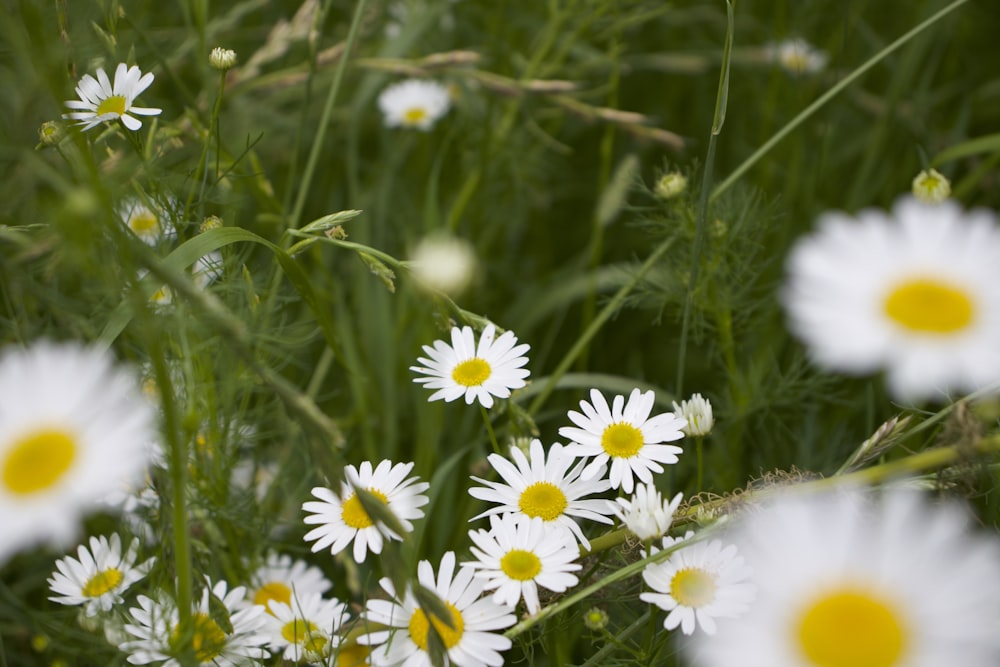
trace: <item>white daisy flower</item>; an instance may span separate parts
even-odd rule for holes
[[[413,380],[437,391],[429,397],[429,401],[443,399],[449,402],[464,396],[467,405],[477,400],[486,408],[493,407],[494,397],[509,398],[512,389],[517,389],[525,386],[529,371],[521,367],[528,363],[527,357],[521,356],[531,348],[526,344],[517,345],[517,339],[513,332],[507,331],[494,341],[496,328],[490,323],[483,331],[477,347],[471,327],[453,328],[451,334],[452,346],[439,339],[432,346],[422,346],[429,358],[417,358],[425,367],[414,366],[409,369],[425,375]]]
[[[631,499],[617,498],[614,512],[623,522],[628,529],[641,540],[647,540],[665,535],[672,523],[674,514],[683,497],[683,493],[677,493],[670,502],[665,502],[659,490],[652,484],[636,484],[635,493]]]
[[[720,623],[718,634],[709,641],[697,641],[691,646],[694,663],[700,667],[918,667],[958,665],[965,667],[992,667],[1000,663],[1000,545],[995,537],[971,532],[966,510],[952,504],[933,504],[917,492],[895,487],[884,491],[880,500],[857,488],[808,498],[788,491],[761,510],[732,519],[738,528],[733,540],[753,570],[758,595],[749,614],[736,622]]]
[[[689,400],[683,400],[679,406],[676,402],[672,402],[674,413],[688,423],[682,429],[686,436],[704,436],[711,432],[714,425],[712,404],[699,393],[694,393]]]
[[[724,546],[719,540],[697,542],[681,548],[664,561],[647,565],[643,571],[644,581],[656,592],[640,594],[640,599],[656,605],[669,612],[664,621],[664,628],[671,631],[680,626],[683,635],[692,635],[698,625],[707,635],[714,635],[717,630],[716,618],[737,618],[747,613],[755,596],[756,589],[751,581],[752,571],[733,545]],[[662,544],[664,549],[692,538],[694,533],[690,531],[682,538],[663,537]],[[655,553],[660,550],[653,546],[650,553]]]
[[[66,106],[72,109],[81,110],[65,114],[64,118],[78,121],[84,131],[88,130],[101,123],[118,119],[130,130],[135,131],[141,128],[142,122],[131,115],[152,116],[159,115],[162,110],[157,108],[146,108],[133,106],[135,98],[145,90],[154,81],[154,75],[150,73],[143,74],[137,66],[128,67],[125,63],[120,63],[115,72],[113,85],[102,68],[97,69],[97,79],[88,74],[84,75],[75,89],[79,99],[66,101]]]
[[[965,212],[951,200],[928,206],[908,197],[898,200],[891,213],[868,208],[851,217],[841,213],[829,213],[820,218],[819,231],[798,241],[787,261],[789,277],[782,296],[794,332],[803,339],[817,364],[852,374],[865,374],[884,367],[891,392],[900,400],[916,400],[981,389],[1000,381],[1000,254],[1000,230],[994,213],[981,209]]]
[[[389,86],[378,96],[378,105],[383,114],[386,126],[391,128],[396,127],[413,128],[425,131],[429,130],[437,120],[447,113],[450,107],[450,95],[447,87],[434,81],[414,79],[409,79]]]
[[[467,241],[458,237],[436,234],[421,239],[412,252],[408,265],[419,283],[429,288],[454,296],[460,295],[471,283],[476,272],[477,258],[473,246]]]
[[[825,52],[817,49],[802,38],[793,38],[767,47],[766,51],[771,61],[776,62],[790,74],[795,75],[814,73],[824,69],[829,59]]]
[[[577,584],[578,577],[571,573],[581,569],[581,565],[575,562],[581,555],[575,539],[571,532],[560,526],[547,526],[541,518],[508,513],[504,517],[490,516],[490,530],[469,531],[469,536],[476,546],[469,548],[478,561],[462,563],[462,566],[477,570],[476,577],[486,580],[485,590],[496,589],[493,598],[496,603],[515,607],[522,596],[529,614],[536,614],[541,608],[538,595],[538,587],[560,593]]]
[[[261,660],[269,655],[262,646],[268,639],[259,632],[264,622],[265,608],[256,605],[246,606],[244,602],[245,592],[242,586],[229,590],[226,581],[220,581],[213,586],[208,582],[212,594],[223,606],[230,627],[225,628],[216,620],[223,611],[210,603],[209,588],[204,589],[192,612],[193,634],[190,641],[199,667],[244,667],[251,660]],[[134,638],[119,645],[119,649],[128,654],[128,662],[132,664],[146,664],[165,660],[163,667],[183,667],[176,656],[186,648],[178,645],[180,634],[179,614],[174,602],[166,599],[155,600],[141,594],[137,600],[140,606],[130,610],[133,622],[124,625],[124,631]]]
[[[89,550],[84,544],[78,547],[76,559],[68,556],[55,562],[57,570],[48,581],[51,591],[59,595],[48,598],[52,601],[66,605],[83,605],[85,615],[89,617],[97,615],[99,611],[108,612],[114,605],[123,602],[122,594],[134,583],[145,577],[154,562],[155,557],[136,565],[139,542],[138,538],[133,539],[126,553],[122,553],[121,538],[115,533],[110,539],[106,537],[91,537]]]
[[[471,478],[486,486],[470,488],[469,492],[474,498],[498,504],[472,519],[498,514],[511,513],[521,514],[531,518],[539,517],[549,525],[567,528],[585,548],[589,549],[589,542],[573,517],[609,524],[614,523],[607,517],[613,513],[613,503],[604,499],[585,499],[590,495],[604,492],[610,488],[610,482],[603,478],[603,470],[598,472],[597,479],[580,480],[585,461],[579,461],[574,466],[574,459],[560,443],[553,443],[547,457],[541,442],[535,438],[530,444],[530,462],[521,449],[510,448],[514,464],[505,458],[496,454],[489,455],[488,460],[505,483],[488,481],[477,477]]]
[[[346,605],[335,599],[325,599],[318,593],[296,594],[290,603],[271,600],[268,606],[269,613],[261,632],[268,638],[270,650],[276,655],[281,654],[284,660],[295,662],[303,661],[313,663],[325,662],[336,651],[342,638],[337,634],[349,617],[346,611]]]
[[[373,471],[370,461],[361,462],[360,471],[350,464],[345,469],[346,480],[342,482],[340,497],[329,489],[321,487],[313,488],[312,495],[321,500],[303,503],[302,510],[312,513],[304,518],[305,524],[321,524],[303,536],[306,542],[316,540],[311,551],[316,552],[329,546],[332,554],[339,553],[353,540],[353,557],[357,563],[364,562],[368,551],[379,555],[385,538],[402,541],[402,536],[396,534],[383,524],[374,522],[367,514],[354,491],[355,487],[364,488],[386,504],[406,531],[413,531],[411,520],[422,518],[425,514],[419,508],[428,503],[428,497],[420,494],[430,487],[427,482],[418,482],[419,477],[405,478],[414,467],[413,462],[393,464],[383,459]]]
[[[109,352],[77,345],[40,342],[25,350],[9,346],[0,353],[0,509],[4,538],[0,543],[0,564],[14,552],[43,540],[63,545],[72,540],[84,513],[101,505],[106,496],[125,485],[141,483],[155,433],[155,412],[139,388],[137,378],[116,366]]]
[[[633,474],[647,484],[652,482],[651,472],[661,473],[664,469],[659,463],[670,464],[676,463],[682,450],[679,446],[660,444],[684,438],[683,429],[687,424],[685,420],[677,417],[671,412],[648,418],[655,399],[654,391],[642,392],[637,388],[632,391],[626,405],[624,396],[615,396],[611,407],[598,389],[591,389],[591,403],[580,401],[582,412],[570,411],[567,416],[578,427],[561,427],[558,434],[572,441],[565,450],[573,457],[596,457],[584,470],[581,477],[587,480],[603,472],[603,466],[611,460],[610,476],[611,488],[621,488],[627,493],[631,493],[634,485]]]
[[[290,556],[272,552],[268,554],[264,565],[258,568],[250,577],[250,584],[247,589],[248,601],[267,608],[270,602],[275,601],[290,605],[294,598],[314,593],[323,594],[332,588],[332,583],[325,577],[320,569],[301,560],[293,560]]]
[[[159,243],[176,238],[176,230],[170,219],[169,214],[176,202],[169,201],[165,206],[151,206],[136,198],[127,198],[117,208],[119,216],[131,232],[142,241],[148,245],[155,246]]]
[[[364,616],[367,622],[386,626],[392,630],[374,632],[360,637],[358,641],[374,646],[369,659],[376,667],[403,665],[407,667],[431,667],[428,636],[432,623],[447,652],[447,664],[459,667],[498,667],[504,663],[500,652],[511,648],[511,640],[494,632],[513,625],[516,621],[512,607],[498,604],[490,597],[481,598],[486,582],[475,577],[472,568],[461,568],[455,573],[455,553],[448,552],[443,555],[436,578],[429,560],[418,563],[418,583],[435,593],[446,605],[451,614],[451,628],[436,617],[429,617],[419,606],[410,589],[400,599],[389,578],[383,578],[379,583],[392,599],[388,600],[369,599]]]

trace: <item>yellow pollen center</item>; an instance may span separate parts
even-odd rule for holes
[[[343,504],[342,509],[342,517],[345,523],[352,528],[361,529],[371,527],[374,523],[365,511],[361,503],[356,494],[352,494]],[[370,487],[367,490],[378,498],[383,504],[387,504],[387,498],[382,492]]]
[[[641,431],[630,424],[625,422],[620,422],[608,426],[604,430],[601,437],[601,446],[608,455],[612,457],[629,458],[637,454],[644,445],[644,437]]]
[[[226,634],[215,621],[205,614],[201,613],[192,614],[193,631],[191,642],[191,647],[194,651],[195,658],[201,663],[209,663],[219,656],[225,648],[227,641]],[[180,648],[178,644],[180,639],[180,626],[176,625],[171,636],[171,643],[174,648]]]
[[[452,372],[452,379],[459,384],[468,387],[481,385],[492,375],[492,369],[488,362],[478,357],[473,358],[459,363]]]
[[[147,209],[143,208],[134,212],[129,218],[128,225],[136,234],[141,235],[155,233],[158,229],[159,225],[157,216]]]
[[[716,587],[715,578],[709,573],[701,569],[692,567],[682,569],[676,572],[670,582],[670,595],[682,606],[695,609],[707,605],[715,599]]]
[[[798,638],[802,651],[812,665],[819,667],[890,667],[900,664],[906,642],[904,630],[894,609],[866,593],[847,590],[837,592],[814,601],[805,611],[798,625]]]
[[[95,111],[98,116],[110,113],[120,116],[124,114],[126,109],[126,101],[125,97],[118,95],[114,95],[107,98],[100,103]]]
[[[905,281],[893,289],[887,298],[884,305],[886,314],[894,321],[906,329],[914,332],[939,335],[956,333],[966,328],[972,323],[975,314],[973,301],[964,289],[937,280],[917,278]]]
[[[534,553],[524,550],[515,549],[508,552],[500,561],[500,567],[505,574],[512,579],[520,581],[525,581],[534,579],[541,571],[541,563],[539,558]]]
[[[451,649],[460,641],[464,631],[464,618],[455,606],[450,603],[446,603],[448,609],[451,614],[453,628],[449,627],[439,619],[434,617],[432,622],[446,649]],[[429,626],[427,617],[421,608],[416,608],[411,617],[408,628],[411,639],[420,649],[426,652],[428,648],[428,640]]]
[[[317,653],[321,652],[326,643],[326,638],[319,632],[319,628],[313,623],[305,619],[296,618],[282,626],[281,635],[287,642],[301,646],[309,651]]]
[[[355,643],[352,644],[342,645],[338,648],[336,663],[337,667],[363,667],[367,664],[366,660],[370,654],[371,650],[368,646]]]
[[[537,482],[527,487],[521,494],[518,503],[520,510],[529,517],[540,517],[546,521],[554,520],[564,512],[568,504],[565,494],[555,485],[549,482]]]
[[[46,490],[57,484],[70,468],[76,457],[77,444],[74,438],[65,431],[53,429],[42,429],[29,434],[15,441],[8,451],[3,463],[2,478],[4,487],[13,494],[26,495]]]
[[[115,588],[123,580],[123,574],[117,568],[111,567],[96,574],[88,580],[81,590],[84,597],[96,598]]]
[[[272,581],[266,583],[259,588],[255,594],[253,600],[254,604],[264,606],[271,614],[268,604],[271,600],[291,605],[291,590],[286,584],[276,581]]]
[[[422,107],[412,107],[403,112],[403,119],[406,125],[416,125],[429,116],[426,109]]]

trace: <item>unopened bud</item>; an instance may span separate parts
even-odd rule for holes
[[[661,177],[655,185],[654,192],[659,199],[668,200],[674,198],[683,193],[687,189],[688,180],[684,175],[678,172],[671,172]]]
[[[237,55],[234,50],[217,47],[212,49],[209,58],[209,62],[212,68],[222,71],[226,71],[234,67],[237,62]]]

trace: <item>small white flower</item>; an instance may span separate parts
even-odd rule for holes
[[[558,434],[573,441],[565,449],[572,457],[596,457],[583,471],[582,479],[591,479],[611,460],[610,479],[612,488],[622,488],[627,494],[633,491],[633,474],[647,484],[652,482],[651,472],[661,473],[664,469],[660,464],[672,464],[678,461],[677,455],[684,451],[676,445],[658,444],[682,439],[686,421],[669,412],[648,418],[655,399],[654,391],[642,392],[637,388],[632,391],[626,405],[624,396],[615,396],[611,407],[598,389],[591,389],[591,403],[580,401],[582,412],[570,411],[567,416],[578,427],[561,427]]]
[[[647,540],[665,535],[672,523],[674,514],[683,497],[683,493],[677,493],[671,501],[665,503],[660,492],[654,485],[640,483],[636,485],[635,492],[631,499],[617,498],[616,502],[615,513],[624,523],[629,530],[641,540]]]
[[[110,540],[106,537],[90,537],[90,550],[84,545],[78,546],[77,559],[68,556],[55,562],[57,570],[48,581],[49,587],[58,597],[49,597],[52,601],[66,605],[83,605],[86,617],[95,616],[100,611],[106,612],[123,600],[122,595],[131,585],[145,576],[154,563],[154,557],[137,565],[136,560],[139,542],[137,538],[133,539],[127,551],[123,556],[120,536],[113,534]]]
[[[162,110],[157,108],[145,108],[133,106],[135,98],[145,90],[154,81],[154,75],[150,73],[143,74],[137,66],[128,67],[124,62],[117,66],[113,85],[102,68],[97,69],[97,79],[88,74],[84,75],[76,88],[79,100],[70,100],[65,103],[69,108],[81,110],[65,114],[64,118],[79,121],[84,131],[88,130],[103,122],[119,119],[130,130],[135,131],[141,128],[141,121],[129,114],[148,116],[159,115]]]
[[[920,172],[912,181],[912,193],[916,198],[925,203],[932,204],[940,203],[948,198],[951,193],[951,185],[949,180],[935,169],[931,168]]]
[[[353,541],[353,558],[359,563],[364,562],[368,551],[379,555],[385,538],[403,540],[382,523],[373,521],[365,511],[353,488],[362,488],[375,495],[395,516],[405,530],[412,531],[413,527],[410,521],[425,516],[419,508],[427,504],[428,497],[420,494],[430,486],[416,477],[406,478],[413,467],[414,463],[393,463],[383,459],[373,471],[371,462],[363,461],[358,471],[352,464],[345,468],[346,480],[342,482],[339,496],[329,489],[321,487],[312,489],[312,495],[321,500],[303,503],[302,510],[312,513],[304,518],[305,524],[321,524],[303,536],[306,542],[316,540],[312,547],[313,553],[329,547],[332,554],[338,553]]]
[[[767,53],[772,62],[776,62],[789,73],[795,75],[814,73],[824,69],[829,59],[826,53],[817,49],[801,38],[796,38],[783,41],[777,44],[767,47]]]
[[[268,639],[259,632],[264,623],[265,609],[259,606],[246,606],[244,602],[245,590],[240,586],[229,591],[226,581],[220,581],[213,585],[209,582],[191,613],[193,633],[190,641],[199,667],[244,667],[252,660],[262,660],[269,654],[262,646]],[[141,594],[137,599],[139,606],[130,610],[133,622],[124,625],[124,632],[134,638],[119,645],[119,649],[128,654],[128,662],[134,664],[146,664],[165,660],[163,667],[183,667],[175,656],[186,648],[177,645],[180,637],[179,613],[175,603],[165,598],[155,600]],[[228,615],[228,624],[231,628],[224,629],[216,620],[222,612]],[[225,612],[211,604],[209,589],[214,597],[221,602]]]
[[[386,126],[391,128],[396,127],[414,128],[425,131],[429,130],[437,120],[448,112],[450,105],[450,95],[448,89],[442,84],[428,80],[410,79],[390,85],[378,96],[378,105],[384,116]]]
[[[486,408],[492,407],[495,398],[509,398],[512,389],[517,389],[525,386],[529,371],[522,367],[529,361],[524,355],[531,347],[526,344],[517,345],[517,339],[513,332],[507,331],[495,340],[495,326],[489,323],[483,331],[477,346],[471,327],[453,328],[451,332],[452,346],[439,339],[432,346],[422,346],[429,358],[420,357],[417,361],[425,366],[411,366],[410,370],[424,375],[413,380],[437,391],[429,397],[429,401],[443,399],[449,402],[464,396],[466,404],[472,404],[476,399]]]
[[[40,342],[25,350],[10,346],[0,352],[0,514],[3,526],[3,539],[0,543],[0,564],[12,553],[42,540],[62,544],[71,540],[85,511],[99,507],[111,492],[141,482],[150,453],[149,443],[155,441],[155,411],[143,395],[135,376],[116,365],[108,352],[78,345]]]
[[[664,629],[672,630],[680,626],[683,634],[691,636],[698,625],[709,636],[717,632],[716,618],[737,618],[747,613],[755,596],[756,589],[751,580],[752,571],[733,545],[724,546],[717,540],[699,542],[680,548],[664,562],[648,564],[643,571],[643,579],[656,593],[641,593],[640,599],[654,604],[669,612],[664,621]],[[663,537],[662,544],[664,549],[691,538],[695,534],[689,530],[683,538]],[[660,550],[654,546],[649,553],[655,553]]]
[[[589,549],[589,542],[573,517],[609,524],[613,521],[607,517],[613,513],[613,505],[609,500],[584,498],[590,495],[604,492],[610,488],[610,483],[599,473],[596,479],[586,480],[579,479],[586,461],[580,461],[574,465],[575,458],[569,455],[560,443],[552,444],[547,457],[541,442],[535,438],[530,444],[530,461],[520,449],[511,447],[511,455],[517,467],[505,458],[496,454],[489,455],[488,460],[506,484],[472,477],[486,487],[471,487],[469,492],[474,498],[498,504],[472,519],[498,514],[515,513],[532,518],[539,517],[549,525],[567,528],[584,547]]]
[[[479,530],[469,531],[469,536],[476,546],[469,548],[478,561],[462,563],[462,566],[477,570],[475,577],[486,580],[486,590],[496,589],[493,598],[495,602],[513,607],[523,597],[529,615],[540,610],[538,587],[559,593],[577,584],[578,577],[570,573],[581,569],[581,565],[575,562],[580,556],[579,548],[571,532],[559,526],[554,532],[541,518],[508,513],[502,517],[490,516],[491,531]]]
[[[474,249],[470,243],[461,238],[437,234],[425,237],[415,247],[408,263],[417,281],[429,288],[454,296],[461,294],[471,283],[475,273],[477,261]]]
[[[689,400],[682,401],[679,406],[676,402],[672,402],[674,413],[688,423],[683,429],[686,436],[703,436],[711,432],[714,425],[713,409],[710,402],[699,393],[694,393]]]
[[[972,529],[968,520],[969,511],[952,504],[935,502],[912,490],[889,487],[880,497],[858,488],[820,495],[785,492],[758,510],[733,518],[733,541],[752,569],[758,593],[749,614],[737,621],[720,623],[718,635],[709,639],[698,638],[690,645],[693,664],[699,667],[860,667],[933,667],[939,665],[990,667],[1000,664],[1000,633],[996,632],[1000,609],[1000,547],[995,534],[988,536]]]
[[[1000,247],[1000,228],[994,213],[981,209],[965,212],[952,200],[929,206],[906,196],[898,201],[890,213],[872,209],[861,210],[854,218],[841,213],[829,213],[820,218],[818,232],[799,240],[787,260],[788,282],[782,295],[792,331],[805,341],[815,362],[827,368],[862,375],[884,367],[891,392],[900,400],[909,401],[983,389],[1000,381]]]
[[[290,605],[295,597],[313,593],[323,594],[332,588],[332,583],[325,577],[320,569],[301,560],[294,560],[289,556],[271,551],[268,555],[264,565],[258,568],[250,577],[250,584],[247,590],[249,602],[266,607],[272,600]]]
[[[265,619],[262,634],[267,637],[271,651],[276,655],[280,653],[284,660],[296,662],[325,663],[328,658],[335,653],[341,641],[339,631],[349,617],[346,611],[346,605],[335,599],[325,599],[318,593],[298,594],[288,603],[271,600],[268,605],[269,614]]]
[[[431,667],[428,636],[432,623],[447,652],[447,664],[459,667],[499,667],[504,664],[500,652],[512,647],[511,640],[495,632],[516,623],[513,607],[498,604],[490,597],[481,597],[486,582],[475,577],[472,568],[462,568],[456,573],[454,552],[446,552],[443,557],[436,577],[430,561],[421,561],[418,565],[418,583],[436,594],[446,605],[451,614],[451,627],[423,611],[409,588],[400,598],[389,579],[384,577],[379,583],[391,600],[368,599],[365,615],[366,622],[385,626],[393,630],[372,632],[359,638],[359,642],[374,646],[369,661],[376,667],[404,666],[409,667]]]
[[[149,205],[136,198],[127,198],[118,207],[118,214],[126,226],[135,236],[148,245],[155,246],[165,241],[175,239],[176,231],[169,217],[171,211],[177,203],[169,199],[163,206],[157,205]]]

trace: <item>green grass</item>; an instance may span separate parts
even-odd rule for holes
[[[9,1],[0,36],[0,342],[13,346],[44,338],[100,342],[151,373],[164,401],[163,440],[180,462],[200,432],[212,445],[196,468],[153,475],[166,509],[158,518],[160,561],[149,585],[168,585],[179,571],[189,587],[204,574],[239,582],[270,547],[311,560],[336,581],[336,596],[362,604],[382,572],[377,558],[357,567],[348,556],[308,555],[300,507],[314,485],[337,486],[345,463],[385,459],[416,462],[415,473],[431,483],[429,513],[397,554],[406,566],[468,548],[468,519],[483,508],[467,494],[469,474],[488,475],[489,438],[478,410],[463,403],[428,403],[408,366],[453,324],[478,324],[486,317],[530,345],[531,386],[489,413],[499,443],[535,435],[548,445],[590,387],[626,394],[633,386],[655,388],[661,409],[697,391],[712,400],[718,425],[705,442],[703,486],[698,488],[692,455],[658,480],[665,492],[727,494],[760,480],[832,474],[882,422],[902,412],[912,416],[895,447],[869,466],[996,429],[988,404],[971,413],[932,405],[904,410],[887,396],[881,376],[849,378],[817,370],[788,330],[777,300],[787,249],[825,211],[889,206],[931,162],[949,178],[964,206],[1000,207],[998,182],[1000,98],[994,31],[1000,8],[973,2],[736,2],[729,80],[719,86],[727,29],[726,3],[625,0],[320,2],[295,37],[276,38],[275,24],[293,19],[297,3],[139,3]],[[635,576],[612,583],[518,635],[508,664],[679,664],[675,646],[634,604],[642,580]],[[48,602],[46,581],[58,550],[20,555],[0,570],[0,664],[120,664],[122,654],[76,624],[76,611]],[[124,60],[157,76],[138,103],[164,109],[135,135],[108,123],[83,134],[66,124],[57,146],[40,146],[37,128],[60,117],[79,77]],[[453,301],[415,286],[403,262],[421,236],[445,229],[472,242],[482,265],[473,288]],[[454,108],[427,133],[385,129],[375,101],[381,89],[407,75],[428,76],[454,86]],[[116,203],[135,195],[174,203],[175,243],[151,250],[117,232]],[[824,71],[795,77],[761,58],[766,43],[800,35],[831,56]],[[990,470],[966,465],[948,486],[973,500],[984,525],[1000,517]],[[230,469],[243,460],[277,464],[277,475],[263,501],[229,488]],[[222,252],[225,275],[207,291],[194,289],[184,269],[210,249]],[[596,604],[607,610],[619,645],[604,645],[598,662],[581,614]],[[144,298],[157,285],[133,280],[140,268],[175,289],[172,307],[154,312]],[[685,172],[691,185],[681,197],[663,202],[651,190],[668,169]],[[341,223],[345,239],[301,230],[314,220],[345,209],[362,213]],[[604,556],[591,582],[636,562],[639,552],[619,547]],[[208,66],[207,51],[219,45],[237,50],[241,65],[224,77]],[[95,535],[117,529],[113,517],[96,515],[85,527]],[[223,228],[200,233],[209,215],[220,217]],[[270,48],[255,74],[245,66]],[[389,28],[400,6],[409,18]],[[719,91],[728,91],[721,124]]]

